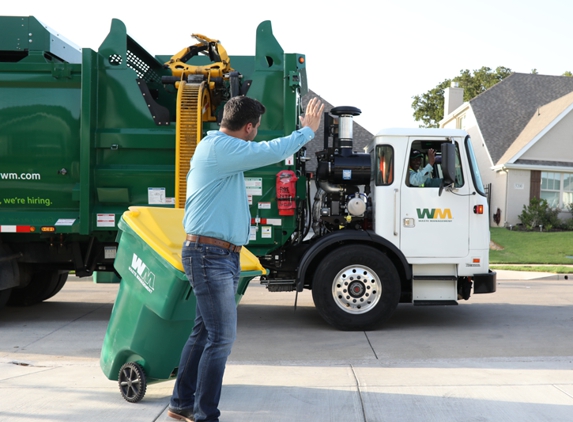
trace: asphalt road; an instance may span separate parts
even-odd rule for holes
[[[416,307],[401,304],[389,322],[370,332],[339,332],[327,325],[314,309],[309,291],[300,294],[295,312],[295,293],[270,293],[253,281],[239,307],[239,333],[227,368],[221,405],[223,422],[330,421],[378,422],[385,421],[573,421],[573,281],[554,276],[501,272],[497,294],[476,295],[454,307]],[[165,412],[174,381],[149,385],[144,399],[136,404],[127,403],[119,393],[117,382],[108,380],[99,368],[99,354],[118,287],[71,279],[57,296],[44,303],[29,308],[7,308],[0,311],[0,421],[170,421]]]

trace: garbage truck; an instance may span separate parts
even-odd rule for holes
[[[219,40],[194,33],[197,42],[173,55],[153,56],[130,37],[121,21],[113,19],[110,32],[97,52],[67,44],[33,17],[0,17],[0,98],[0,192],[0,300],[15,305],[37,303],[58,293],[71,270],[79,276],[93,275],[96,282],[118,281],[115,267],[117,225],[128,206],[184,208],[186,176],[195,147],[207,130],[217,129],[225,101],[238,94],[260,99],[267,107],[255,142],[287,135],[298,127],[298,117],[303,111],[302,97],[308,92],[304,54],[285,53],[273,35],[270,21],[262,22],[257,29],[256,56],[229,56]],[[494,293],[497,275],[489,269],[489,231],[487,199],[469,136],[464,131],[447,129],[383,129],[374,136],[367,152],[356,152],[353,143],[354,117],[362,112],[355,106],[337,106],[326,112],[316,171],[306,170],[310,158],[305,148],[285,161],[244,173],[251,214],[250,249],[267,271],[259,280],[272,292],[311,290],[318,313],[331,325],[342,330],[366,330],[388,320],[400,302],[421,306],[454,305],[476,293]],[[427,165],[430,150],[436,151],[431,184],[415,187],[410,181],[410,158],[414,153]]]
[[[184,202],[185,178],[195,146],[207,130],[217,129],[225,100],[236,95],[249,95],[257,98],[268,106],[259,131],[261,139],[282,136],[295,129],[301,109],[300,98],[307,91],[304,54],[286,54],[275,38],[269,21],[261,23],[257,30],[256,54],[252,56],[229,56],[219,41],[194,33],[196,42],[176,53],[164,56],[153,56],[128,35],[124,23],[114,18],[109,33],[97,51],[87,48],[80,48],[34,17],[3,16],[0,22],[0,305],[32,305],[54,296],[64,285],[71,270],[79,277],[93,276],[97,283],[119,281],[114,265],[117,248],[117,227],[122,213],[133,205],[180,208]]]

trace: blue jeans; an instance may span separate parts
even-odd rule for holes
[[[192,410],[196,421],[219,421],[220,412],[218,408],[221,392],[223,376],[227,360],[236,336],[237,314],[235,298],[240,272],[240,261],[239,254],[217,246],[194,243],[185,241],[182,251],[182,262],[196,298],[196,314],[193,330],[182,351],[178,372],[170,405],[174,410]]]

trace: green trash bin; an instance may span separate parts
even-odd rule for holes
[[[182,226],[183,210],[147,207],[131,207],[123,215],[118,225],[118,248],[114,266],[122,278],[101,351],[100,365],[107,378],[118,381],[121,394],[127,401],[135,403],[143,399],[148,384],[175,379],[181,351],[193,328],[195,315],[195,297],[184,271],[181,261],[181,249],[185,234]],[[245,248],[241,250],[241,271],[236,299],[237,305],[253,277],[267,273],[257,258]]]

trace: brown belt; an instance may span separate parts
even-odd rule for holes
[[[189,235],[186,236],[186,240],[190,242],[196,242],[202,244],[208,244],[218,246],[231,251],[231,252],[235,252],[240,253],[242,246],[238,246],[228,242],[214,238],[205,236]]]

